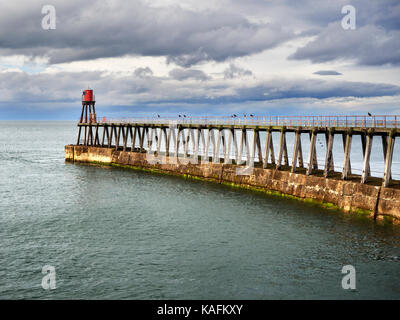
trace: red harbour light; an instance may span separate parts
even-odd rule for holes
[[[87,90],[83,90],[82,97],[82,110],[80,119],[79,123],[97,123],[97,120],[95,108],[95,97],[92,89],[85,89]]]
[[[91,102],[94,101],[93,98],[93,90],[89,89],[88,90],[84,90],[83,93],[83,101],[87,102]]]

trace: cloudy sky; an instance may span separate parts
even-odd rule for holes
[[[172,116],[179,114],[196,115],[225,115],[251,113],[259,115],[302,114],[365,114],[369,112],[380,114],[400,114],[400,0],[336,0],[332,1],[302,0],[292,1],[240,0],[133,0],[129,1],[109,0],[93,1],[89,0],[49,1],[24,0],[16,1],[0,0],[0,119],[77,119],[80,113],[81,91],[89,86],[95,90],[98,114],[113,117],[153,116],[157,114]],[[352,5],[356,10],[356,30],[345,30],[342,25],[344,5]],[[56,29],[43,30],[43,5],[53,5],[56,10]]]

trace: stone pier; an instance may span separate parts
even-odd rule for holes
[[[275,164],[274,158],[271,165],[262,159],[261,155],[257,162],[253,160],[254,167],[248,175],[239,175],[237,169],[243,169],[244,165],[228,163],[222,159],[211,161],[188,161],[187,155],[183,154],[179,157],[160,154],[151,155],[144,151],[140,152],[140,148],[132,148],[109,146],[102,147],[79,145],[65,145],[65,161],[91,163],[120,166],[125,166],[137,169],[153,171],[196,178],[253,189],[261,190],[267,193],[285,195],[306,201],[310,200],[324,205],[337,207],[347,212],[366,215],[373,219],[382,219],[389,221],[400,222],[400,190],[397,185],[386,187],[385,183],[369,178],[369,182],[361,181],[360,177],[350,178],[350,162],[347,156],[343,172],[337,173],[331,171],[329,146],[325,167],[319,170],[313,168],[313,159],[314,153],[312,148],[309,157],[310,168],[295,169],[297,165],[302,166],[301,144],[295,142],[294,153],[295,165],[290,168],[285,160],[285,138],[282,134],[279,154],[282,159],[278,159],[279,167]],[[345,153],[349,154],[351,143],[351,134],[344,138]],[[268,148],[270,136],[267,136],[267,147],[264,155],[267,159],[271,152]],[[328,146],[332,145],[333,135],[327,136]],[[368,157],[369,149],[367,140],[366,154]],[[385,172],[389,180],[390,171]],[[256,142],[253,149],[259,149]],[[311,144],[314,139],[310,132]],[[363,170],[368,170],[367,164]],[[312,168],[314,174],[309,174]],[[369,175],[364,172],[363,176]],[[388,142],[390,148],[390,138]]]

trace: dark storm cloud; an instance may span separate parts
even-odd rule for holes
[[[240,99],[247,100],[257,100],[255,101],[295,98],[310,98],[321,99],[334,98],[349,97],[366,98],[384,96],[391,96],[400,95],[400,87],[395,85],[375,83],[340,81],[308,80],[300,81],[281,80],[279,81],[271,81],[259,86],[248,88],[239,89],[237,92]]]
[[[118,77],[97,72],[42,74],[29,75],[25,73],[8,72],[0,74],[0,102],[25,103],[51,103],[51,108],[56,108],[60,104],[71,103],[71,105],[79,103],[81,89],[86,87],[88,82],[95,89],[98,105],[125,105],[130,106],[150,104],[181,103],[191,104],[210,103],[214,104],[225,103],[234,103],[252,101],[265,101],[296,98],[308,98],[319,99],[347,97],[358,97],[362,98],[400,95],[400,87],[388,84],[341,81],[309,80],[290,80],[276,79],[252,85],[242,85],[236,86],[228,81],[219,82],[211,81],[192,83],[184,82],[178,87],[174,84],[174,80],[152,76],[142,77],[137,75]]]
[[[107,57],[118,57],[126,55],[157,56],[166,56],[168,62],[184,67],[207,61],[223,61],[227,59],[250,55],[275,47],[292,38],[315,34],[316,39],[297,50],[289,59],[325,62],[341,59],[348,59],[363,65],[399,64],[400,38],[400,2],[396,0],[367,1],[361,0],[313,1],[315,0],[277,1],[249,0],[245,2],[237,0],[226,0],[220,8],[204,10],[191,10],[183,8],[178,4],[160,7],[156,7],[139,0],[128,1],[116,0],[101,1],[89,0],[51,1],[57,11],[57,30],[43,30],[41,26],[43,2],[39,0],[4,3],[0,12],[0,55],[22,54],[29,56],[44,56],[49,58],[50,63],[58,63]],[[352,4],[356,9],[357,29],[353,31],[346,31],[341,28],[342,6]]]
[[[310,42],[300,48],[289,58],[295,60],[309,60],[314,63],[327,62],[338,60],[345,60],[354,62],[360,65],[378,66],[383,65],[398,65],[400,57],[400,0],[351,0],[320,1],[310,0],[287,0],[266,2],[262,0],[249,0],[245,2],[238,0],[233,0],[236,9],[249,15],[254,15],[261,18],[263,15],[285,24],[289,28],[296,31],[297,36],[317,36]],[[356,10],[356,30],[343,30],[341,22],[344,15],[341,11],[344,5],[353,5]]]
[[[400,2],[392,0],[384,0],[382,1],[352,1],[351,3],[356,9],[356,30],[344,30],[341,25],[341,21],[344,15],[340,13],[341,6],[349,3],[339,1],[335,6],[328,8],[324,15],[331,11],[331,16],[337,16],[334,20],[327,18],[325,26],[321,26],[320,30],[315,39],[300,48],[288,58],[294,60],[309,60],[314,63],[327,62],[337,60],[349,60],[361,65],[377,66],[384,65],[400,65]],[[311,16],[310,23],[315,22],[315,11]],[[308,11],[311,12],[310,7],[308,6]]]
[[[375,66],[388,64],[392,65],[396,65],[400,64],[400,31],[394,31],[388,32],[378,26],[369,25],[353,30],[344,30],[340,24],[332,24],[319,34],[317,38],[298,50],[288,58],[295,60],[302,60],[307,59],[315,63],[325,62],[342,59],[349,59],[357,62],[358,64]]]
[[[107,57],[116,57],[126,55],[166,56],[169,61],[185,67],[204,61],[223,61],[228,58],[243,56],[262,51],[276,46],[292,37],[292,33],[282,28],[279,24],[251,22],[239,13],[232,13],[219,9],[195,12],[175,5],[161,8],[151,7],[138,0],[132,1],[83,1],[74,0],[68,1],[53,1],[57,14],[57,30],[42,30],[41,25],[41,13],[42,1],[28,1],[22,8],[19,2],[7,2],[0,12],[0,46],[2,54],[22,54],[30,56],[47,56],[51,63],[58,63]]]
[[[313,74],[325,76],[334,75],[342,75],[342,73],[332,70],[320,70],[313,73]]]

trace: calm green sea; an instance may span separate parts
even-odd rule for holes
[[[205,182],[116,168],[64,163],[64,145],[76,142],[76,125],[72,122],[0,122],[0,299],[188,299],[385,299],[400,299],[400,227],[376,225],[373,221],[356,218],[340,212],[320,208],[313,205]],[[341,272],[343,265],[353,265],[356,271],[356,290],[343,290],[341,283],[344,276]],[[55,267],[56,290],[42,289],[42,269],[47,264]]]

